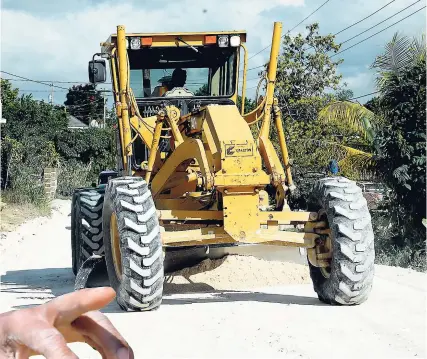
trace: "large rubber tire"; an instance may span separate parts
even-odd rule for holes
[[[104,188],[95,188],[92,187],[76,190],[73,196],[72,204],[71,221],[72,257],[72,261],[73,273],[76,275],[79,269],[86,259],[87,259],[93,254],[104,255],[104,250],[102,224],[102,212],[104,197]]]
[[[326,303],[336,305],[355,305],[360,304],[367,300],[373,286],[375,252],[374,245],[374,236],[371,221],[371,217],[368,209],[366,200],[363,196],[361,190],[355,182],[342,177],[332,177],[316,181],[312,195],[313,210],[322,209],[326,211],[327,219],[331,230],[332,248],[332,258],[328,276],[321,269],[313,266],[309,263],[310,273],[314,288],[320,300]]]
[[[110,284],[116,290],[116,299],[121,308],[128,311],[146,311],[158,308],[162,301],[164,276],[163,255],[159,221],[151,193],[145,181],[138,177],[122,177],[110,180],[105,193],[103,226],[105,243],[105,257]],[[121,279],[117,276],[114,261],[112,240],[110,231],[111,215],[116,214],[118,235],[120,239],[121,266],[122,268]]]
[[[77,238],[78,234],[76,230],[76,221],[77,223],[76,216],[76,199],[79,195],[77,191],[76,190],[73,194],[72,198],[71,211],[71,240],[72,262],[72,270],[74,275],[77,275],[78,268],[77,261],[77,250],[76,246],[79,241]]]

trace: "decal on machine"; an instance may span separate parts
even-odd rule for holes
[[[160,108],[160,106],[156,105],[144,105],[143,108],[142,113],[144,118],[156,115],[158,112]]]
[[[245,143],[241,144],[235,143],[224,143],[225,147],[225,157],[248,157],[253,156],[253,144],[251,143]]]

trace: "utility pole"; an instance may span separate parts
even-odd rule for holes
[[[103,92],[103,128],[105,128],[106,116],[106,101],[105,92]]]
[[[53,83],[49,86],[51,86],[51,92],[49,96],[49,101],[52,106],[53,106],[53,97],[54,93],[53,90],[54,92],[53,87]]]

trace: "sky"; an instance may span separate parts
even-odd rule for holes
[[[287,32],[322,4],[325,0],[126,0],[119,1],[100,0],[1,0],[1,70],[36,80],[87,82],[87,64],[94,53],[100,51],[100,42],[105,41],[119,24],[125,25],[128,32],[161,32],[235,30],[246,30],[249,57],[271,43],[273,24],[277,20],[283,23],[283,33]],[[329,0],[322,8],[289,34],[305,33],[308,24],[318,21],[321,35],[333,34],[358,21],[389,3],[385,8],[366,20],[337,35],[336,41],[340,43],[382,21],[418,0],[363,0]],[[345,52],[339,57],[345,61],[338,67],[344,81],[357,97],[375,91],[375,71],[369,68],[376,56],[382,53],[385,45],[396,31],[408,36],[421,36],[426,30],[426,15],[424,9],[400,23]],[[343,45],[344,49],[364,39],[423,7],[426,0],[420,0],[411,7],[362,35]],[[35,99],[47,101],[51,89],[47,86],[21,81],[13,81],[14,85],[20,88],[22,94],[32,93]],[[268,62],[269,49],[250,59],[248,68]],[[54,102],[61,105],[65,99],[66,90],[54,88]],[[256,77],[257,71],[248,72],[248,79]],[[248,82],[248,88],[257,85],[257,80]],[[71,85],[59,83],[55,85],[66,87]],[[2,72],[2,78],[12,78]],[[248,91],[250,97],[254,92],[253,88]],[[367,101],[369,96],[360,100]]]

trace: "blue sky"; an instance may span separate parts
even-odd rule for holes
[[[55,1],[51,0],[3,0],[1,12],[1,70],[38,80],[87,81],[87,63],[95,52],[99,52],[99,43],[107,39],[119,23],[125,25],[128,31],[143,32],[237,30],[243,29],[248,32],[248,48],[251,55],[271,43],[271,33],[274,21],[281,21],[286,32],[318,7],[324,0],[219,0],[214,1],[194,0],[124,0],[120,1],[94,0]],[[356,96],[375,91],[375,73],[369,69],[376,55],[382,52],[385,44],[397,31],[409,36],[421,36],[426,27],[426,9],[346,52],[341,55],[345,62],[338,68],[344,80]],[[319,22],[321,34],[335,33],[375,11],[392,0],[330,0],[325,6],[294,30],[293,34],[305,31],[305,26],[313,22]],[[417,0],[395,0],[377,14],[337,36],[337,42],[343,41],[361,32],[403,9]],[[403,12],[343,46],[347,47],[373,34],[424,6],[426,0],[422,0]],[[25,93],[33,93],[34,98],[48,100],[49,88],[40,84],[13,81]],[[249,67],[254,67],[266,62],[269,54],[267,50],[250,60]],[[55,88],[54,103],[63,103],[66,91]],[[257,81],[251,81],[247,87],[255,86]],[[255,78],[255,70],[247,78]],[[66,83],[57,85],[67,87]]]

